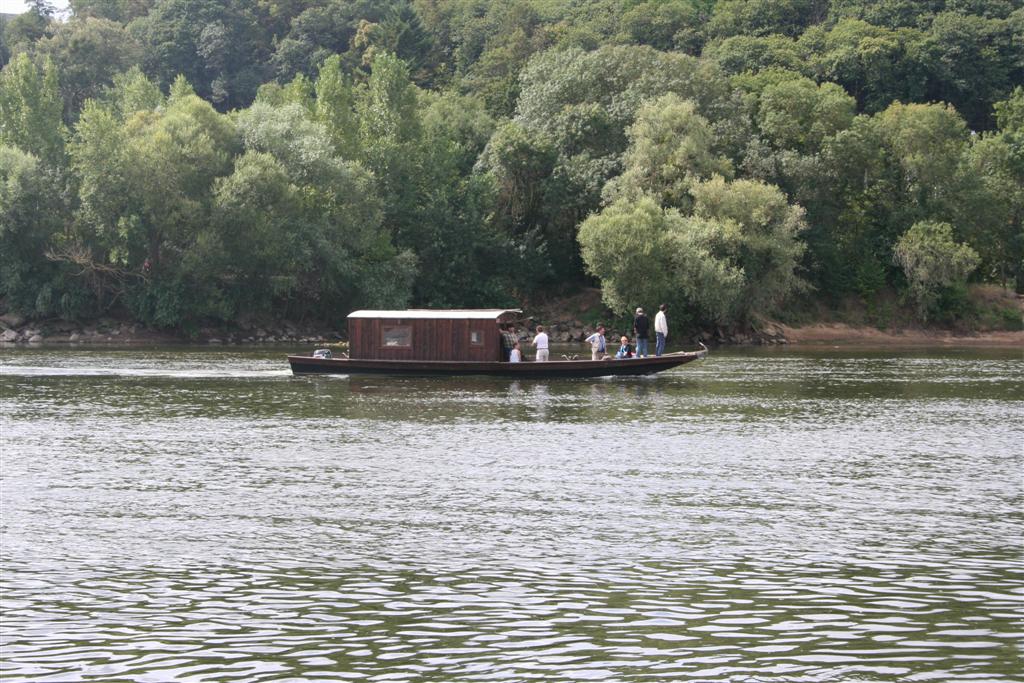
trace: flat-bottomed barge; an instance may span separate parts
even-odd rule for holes
[[[522,312],[508,309],[357,311],[349,315],[350,357],[287,356],[294,374],[362,374],[466,376],[471,375],[529,378],[583,378],[622,375],[648,375],[703,358],[708,351],[687,351],[642,358],[589,360],[564,358],[541,362],[534,361],[510,362],[501,359],[505,357],[500,326],[513,320]]]

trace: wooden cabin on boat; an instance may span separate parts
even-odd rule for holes
[[[500,325],[513,322],[520,318],[522,311],[517,309],[469,309],[455,310],[414,309],[410,310],[359,310],[348,315],[349,357],[353,359],[431,361],[504,361],[501,343]]]

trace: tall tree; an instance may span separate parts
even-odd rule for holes
[[[0,73],[0,144],[17,147],[38,157],[49,164],[60,165],[63,157],[65,129],[61,117],[63,106],[60,96],[57,71],[52,61],[47,58],[39,68],[26,53],[20,53]]]

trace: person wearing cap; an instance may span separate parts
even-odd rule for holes
[[[636,315],[633,322],[633,331],[636,338],[636,357],[648,357],[648,346],[650,319],[645,315],[642,307],[636,308]]]
[[[655,355],[660,356],[664,353],[666,340],[668,335],[668,328],[666,315],[667,305],[663,303],[660,307],[655,319],[656,345],[656,350]]]

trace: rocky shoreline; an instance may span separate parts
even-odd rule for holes
[[[324,324],[306,324],[285,321],[243,324],[233,328],[204,327],[187,334],[155,330],[136,323],[108,318],[79,322],[60,320],[30,321],[18,315],[9,313],[0,316],[0,346],[52,344],[157,345],[187,344],[226,345],[293,343],[328,345],[346,342],[345,334]],[[673,345],[744,346],[821,345],[825,344],[892,346],[1024,346],[1024,331],[996,331],[961,333],[938,329],[896,329],[888,330],[835,323],[816,323],[798,327],[792,327],[773,322],[762,322],[754,328],[743,331],[715,328],[672,339]],[[543,322],[551,340],[556,343],[582,343],[595,329],[574,317]],[[540,320],[529,318],[516,331],[520,340],[526,344],[532,339]],[[613,346],[623,334],[632,337],[631,330],[619,329],[609,322],[606,326],[606,337]]]

